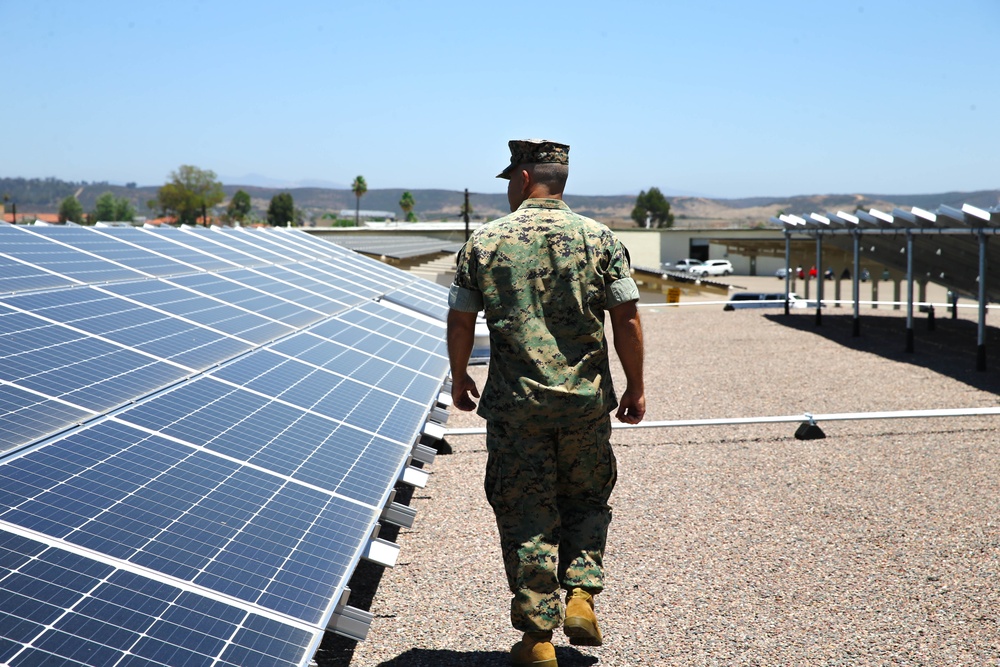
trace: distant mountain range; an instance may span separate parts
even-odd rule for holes
[[[305,179],[297,181],[290,181],[273,178],[253,173],[237,177],[221,175],[218,177],[221,182],[249,186],[268,188],[295,189],[300,188],[324,188],[346,190],[351,186],[320,179]]]
[[[890,212],[893,207],[917,207],[932,210],[943,204],[959,208],[965,202],[984,209],[1000,205],[1000,190],[910,195],[863,194],[812,195],[788,197],[758,197],[735,199],[721,199],[687,196],[669,196],[677,227],[700,228],[747,228],[766,223],[769,217],[782,213],[803,214],[814,212],[876,208]],[[146,203],[156,198],[158,186],[122,186],[105,183],[73,183],[53,178],[45,179],[0,178],[0,196],[6,194],[15,202],[19,213],[56,213],[62,198],[74,194],[86,210],[91,210],[98,196],[107,191],[131,201],[140,215],[154,215]],[[286,187],[243,184],[223,186],[228,198],[240,188],[250,194],[254,207],[262,217],[272,197],[279,192],[290,192],[296,205],[309,218],[318,218],[328,213],[338,214],[342,210],[354,210],[357,202],[353,193],[345,187],[322,187],[318,186]],[[574,210],[614,226],[633,226],[630,215],[635,202],[635,195],[594,196],[567,194],[564,198]],[[438,189],[410,190],[416,203],[414,211],[420,220],[459,220],[464,192]],[[509,209],[505,194],[469,194],[473,220],[491,219],[507,213]],[[361,209],[396,212],[397,218],[403,217],[398,205],[403,189],[371,189],[361,198]]]

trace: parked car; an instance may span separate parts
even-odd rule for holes
[[[680,260],[674,265],[672,270],[679,272],[691,272],[693,267],[701,266],[703,264],[700,260],[688,258]]]
[[[695,275],[720,275],[725,276],[733,273],[733,266],[729,260],[709,260],[699,265],[695,265],[690,268],[689,272]]]
[[[725,311],[748,308],[757,308],[784,307],[785,299],[784,292],[773,293],[741,292],[732,295],[729,301],[724,307]],[[809,301],[801,298],[792,291],[788,296],[790,308],[797,309],[815,307],[815,301]]]

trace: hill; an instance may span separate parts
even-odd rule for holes
[[[967,203],[986,209],[1000,204],[1000,190],[908,195],[858,194],[811,195],[788,197],[759,197],[735,199],[715,199],[700,197],[668,197],[674,214],[676,227],[699,228],[739,228],[756,226],[781,212],[800,215],[812,212],[876,208],[889,211],[894,207],[918,207],[932,210],[943,204],[958,207]],[[53,178],[42,179],[0,178],[0,195],[8,194],[21,213],[56,213],[61,199],[75,194],[86,211],[92,210],[98,196],[105,192],[129,199],[141,215],[153,215],[146,203],[156,198],[158,186],[120,186],[107,183],[68,182]],[[297,208],[302,209],[308,219],[317,219],[326,214],[355,209],[356,199],[351,190],[313,187],[287,189],[255,186],[223,185],[228,199],[240,188],[250,194],[254,208],[262,218],[272,197],[279,192],[290,192]],[[567,194],[566,201],[574,210],[614,226],[633,227],[630,215],[635,199],[632,195],[595,196]],[[416,202],[415,212],[421,220],[459,220],[464,192],[438,189],[410,190]],[[493,219],[508,212],[507,195],[499,193],[470,193],[473,220]],[[392,211],[400,215],[399,202],[403,189],[370,189],[361,200],[362,209]]]

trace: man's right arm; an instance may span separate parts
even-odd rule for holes
[[[626,377],[626,388],[620,399],[616,417],[622,423],[637,424],[644,418],[645,410],[643,367],[644,357],[642,330],[636,301],[628,301],[608,309],[614,340],[614,345]]]
[[[476,408],[476,404],[469,396],[479,398],[479,393],[474,381],[467,373],[468,364],[474,344],[475,325],[478,313],[449,309],[447,324],[447,344],[452,376],[452,397],[454,406],[463,411],[471,411]]]

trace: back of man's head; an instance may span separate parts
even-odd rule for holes
[[[556,163],[536,163],[522,166],[530,173],[533,182],[539,186],[544,187],[550,195],[560,195],[564,193],[568,176],[568,165]]]

